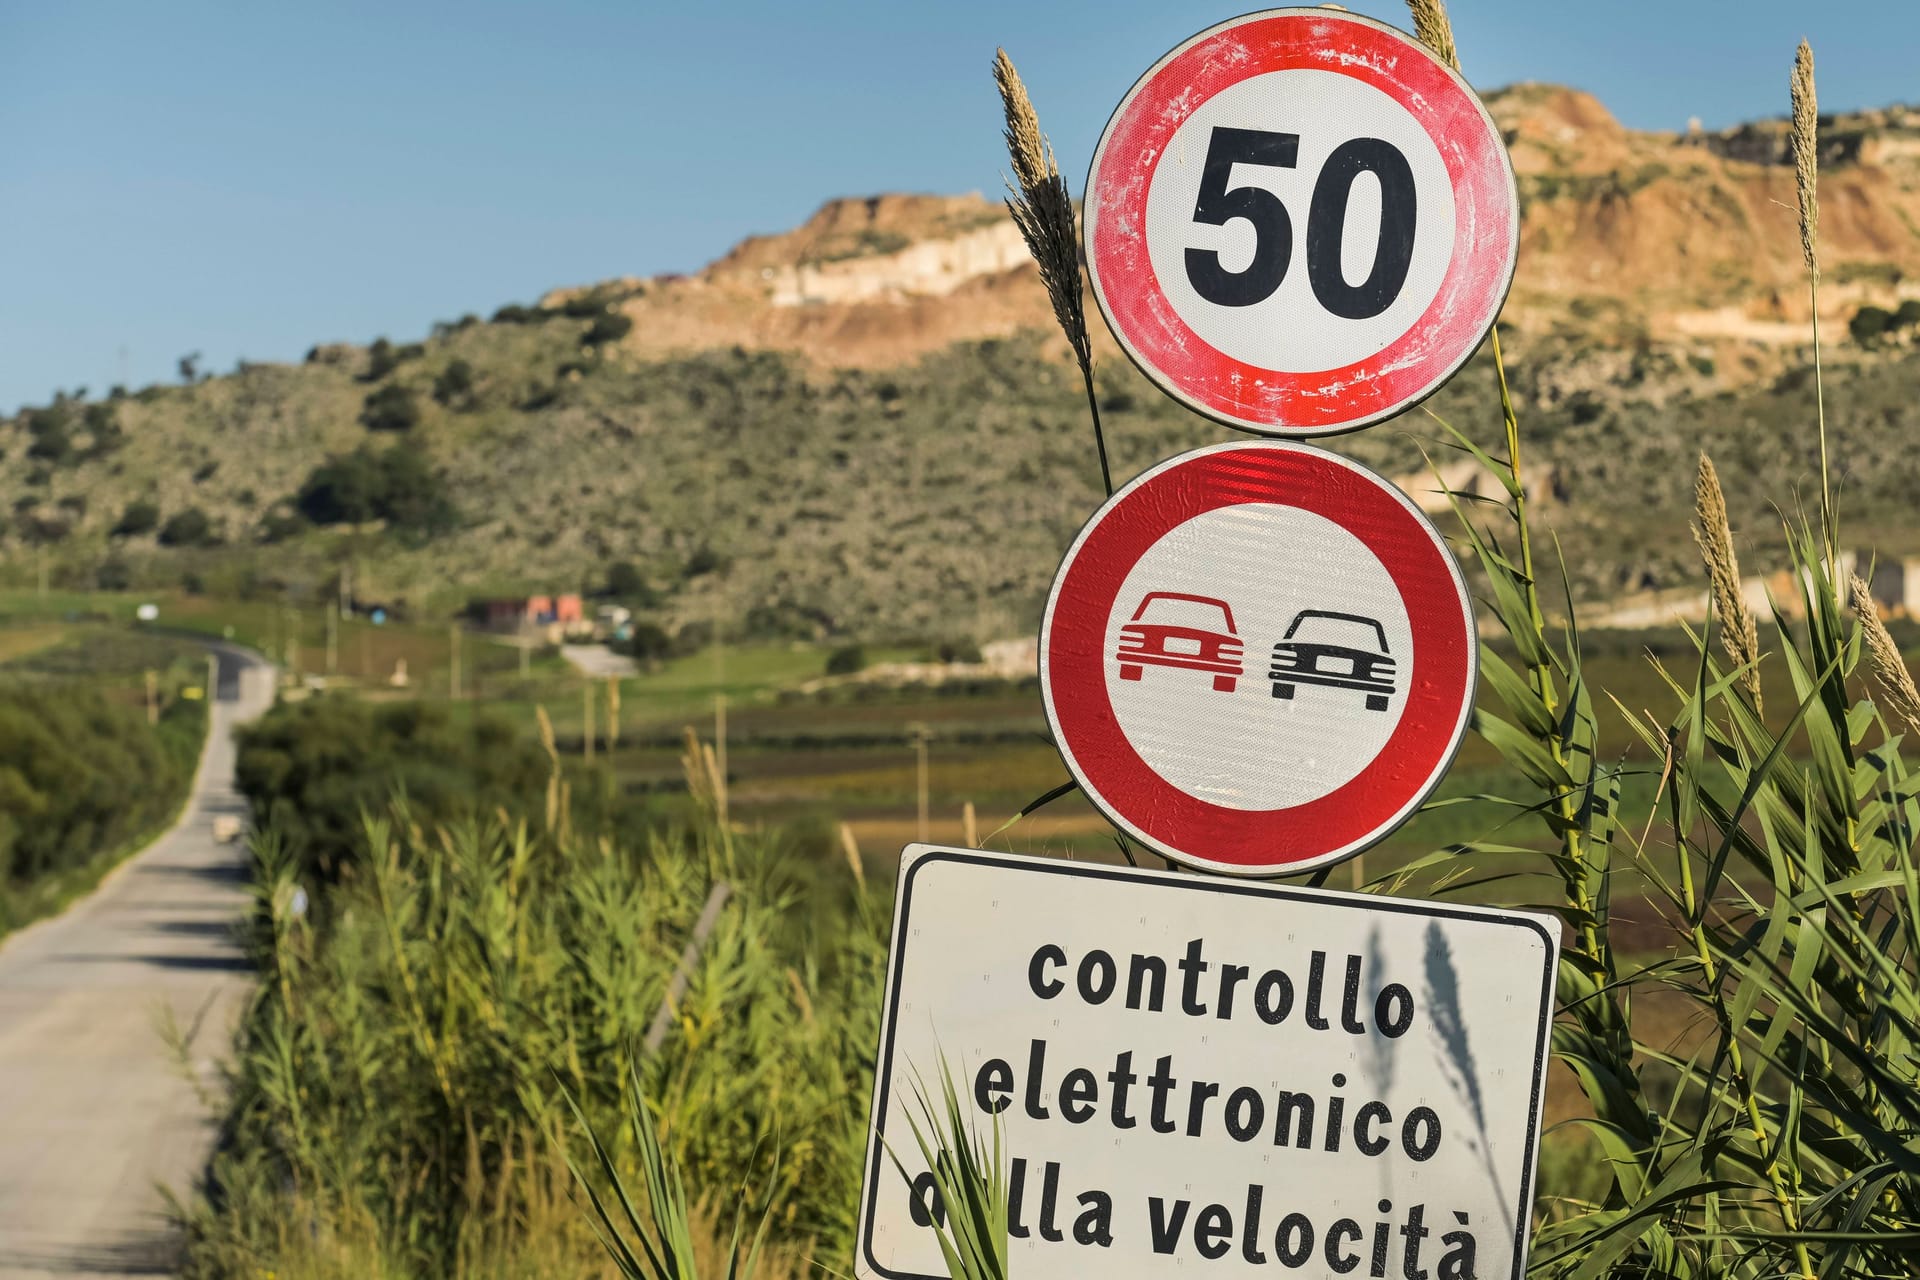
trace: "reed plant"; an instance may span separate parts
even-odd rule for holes
[[[616,1125],[635,1073],[665,1134],[661,1158],[684,1172],[695,1245],[716,1257],[717,1205],[731,1187],[760,1186],[772,1205],[766,1225],[775,1270],[803,1254],[844,1269],[852,1236],[883,971],[884,909],[838,867],[809,880],[806,859],[778,836],[721,833],[709,812],[679,828],[644,831],[632,845],[581,834],[530,795],[520,809],[423,826],[402,798],[384,813],[362,815],[357,846],[329,884],[272,834],[256,842],[251,947],[261,978],[230,1072],[231,1107],[202,1197],[180,1211],[191,1231],[191,1275],[235,1276],[333,1266],[379,1276],[503,1276],[605,1267],[593,1227],[580,1211],[568,1159],[584,1160],[587,1139],[562,1091],[600,1134],[613,1171],[637,1184],[653,1163],[638,1129]],[[632,1063],[635,1048],[660,1007],[703,902],[718,879],[735,890],[706,942],[659,1053]],[[302,888],[320,900],[301,911]]]
[[[1548,1149],[1584,1137],[1609,1174],[1588,1198],[1550,1205],[1535,1240],[1530,1273],[1554,1276],[1895,1276],[1920,1274],[1920,1162],[1912,1143],[1920,1113],[1920,1072],[1913,1050],[1920,994],[1914,843],[1920,788],[1901,754],[1911,678],[1861,584],[1842,580],[1822,403],[1817,399],[1821,468],[1818,516],[1788,521],[1792,594],[1770,602],[1776,647],[1764,653],[1743,593],[1718,475],[1703,456],[1697,487],[1697,531],[1713,602],[1709,624],[1693,633],[1691,670],[1656,664],[1670,694],[1666,710],[1620,707],[1633,734],[1661,761],[1651,812],[1620,813],[1621,765],[1608,766],[1595,729],[1570,600],[1557,627],[1542,622],[1516,422],[1502,376],[1507,456],[1492,458],[1452,431],[1504,483],[1515,558],[1481,521],[1462,518],[1466,541],[1487,588],[1486,603],[1522,660],[1514,667],[1485,652],[1487,685],[1511,718],[1481,713],[1475,727],[1535,789],[1511,803],[1516,816],[1543,821],[1566,929],[1553,1050],[1579,1086],[1588,1112],[1548,1135]],[[1811,53],[1802,44],[1790,79],[1803,260],[1817,301],[1817,147]],[[1638,872],[1672,941],[1661,958],[1628,964],[1611,945],[1611,878],[1618,869]],[[1525,843],[1492,840],[1435,854],[1440,891],[1477,889],[1533,856]],[[1634,998],[1658,996],[1691,1009],[1690,1032],[1677,1040],[1637,1034]],[[1796,705],[1770,721],[1762,712],[1758,672],[1763,663],[1785,667]]]
[[[1535,883],[1544,862],[1564,933],[1552,1054],[1581,1099],[1580,1113],[1547,1133],[1542,1161],[1559,1192],[1540,1206],[1529,1274],[1558,1277],[1880,1277],[1920,1275],[1920,921],[1919,778],[1903,758],[1904,734],[1920,726],[1920,693],[1861,582],[1843,576],[1821,393],[1815,399],[1821,475],[1817,515],[1786,521],[1793,592],[1771,601],[1770,651],[1746,599],[1719,475],[1703,455],[1696,485],[1696,531],[1713,607],[1707,626],[1687,631],[1691,663],[1653,662],[1668,696],[1662,710],[1614,704],[1634,738],[1659,761],[1650,806],[1625,811],[1626,745],[1602,743],[1595,707],[1609,696],[1588,683],[1572,599],[1547,604],[1514,402],[1495,330],[1490,346],[1499,390],[1498,445],[1434,416],[1444,443],[1472,455],[1498,481],[1504,501],[1456,505],[1462,546],[1503,643],[1482,645],[1483,699],[1472,725],[1524,789],[1472,799],[1503,814],[1484,837],[1440,849],[1371,886],[1479,898],[1504,881]],[[1808,275],[1819,386],[1817,120],[1811,51],[1802,44],[1789,76],[1802,254]],[[1670,940],[1656,956],[1623,955],[1614,943],[1615,883],[1637,880]],[[1443,0],[1409,0],[1416,31],[1444,62],[1459,65]],[[977,1179],[942,1188],[964,1220],[992,1221],[993,1180]],[[1785,670],[1794,704],[1767,718],[1759,694],[1763,665]],[[1635,1010],[1677,1003],[1687,1011],[1676,1039]],[[930,1167],[973,1149],[956,1114]],[[949,1253],[954,1277],[992,1274]]]

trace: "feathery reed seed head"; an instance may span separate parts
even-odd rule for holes
[[[1818,113],[1812,52],[1804,39],[1798,47],[1790,82],[1792,115],[1791,142],[1798,199],[1800,237],[1804,260],[1809,271],[1817,275],[1818,200],[1817,195],[1818,161]]]
[[[993,71],[1005,112],[1004,135],[1014,174],[1006,204],[1036,263],[1057,320],[1084,372],[1091,368],[1091,352],[1081,288],[1078,239],[1071,197],[1023,84],[1003,48],[997,52]]]
[[[1746,669],[1742,681],[1757,710],[1761,707],[1761,691],[1757,664],[1758,650],[1757,624],[1744,598],[1723,492],[1711,459],[1701,454],[1695,489],[1696,523],[1692,529],[1709,573],[1715,610],[1720,615],[1723,645],[1732,664]]]
[[[1888,702],[1894,718],[1902,722],[1908,730],[1920,730],[1920,692],[1894,641],[1880,617],[1867,584],[1855,574],[1850,580],[1850,589],[1865,637],[1870,667]]]
[[[1417,38],[1431,49],[1445,63],[1457,72],[1459,65],[1456,47],[1444,0],[1407,0]]]

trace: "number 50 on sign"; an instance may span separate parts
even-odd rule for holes
[[[1268,434],[1310,436],[1359,428],[1401,411],[1438,388],[1470,357],[1494,322],[1512,279],[1518,246],[1518,204],[1510,163],[1497,129],[1470,87],[1414,39],[1376,21],[1318,8],[1258,12],[1204,31],[1166,55],[1128,92],[1101,137],[1088,182],[1084,221],[1088,267],[1097,300],[1122,347],[1168,394],[1226,424]]]

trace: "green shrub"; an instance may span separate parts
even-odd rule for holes
[[[1893,314],[1878,306],[1864,305],[1856,312],[1849,323],[1849,334],[1855,343],[1864,346],[1873,345],[1886,333],[1893,319]]]
[[[582,339],[585,345],[595,347],[624,338],[633,330],[633,322],[630,316],[618,311],[603,311],[595,317]]]
[[[866,667],[867,659],[864,649],[857,645],[848,645],[833,650],[827,658],[825,670],[828,675],[847,675],[857,673]]]
[[[140,536],[152,531],[158,527],[160,516],[157,506],[150,501],[137,500],[127,505],[110,531],[110,536],[123,538]]]
[[[434,400],[445,407],[453,407],[466,404],[472,396],[475,384],[472,364],[464,359],[456,358],[448,363],[435,380],[432,392]]]
[[[410,538],[427,539],[451,532],[458,524],[458,515],[439,474],[433,470],[425,454],[418,448],[402,445],[390,449],[380,456],[381,488],[376,509],[391,529]]]
[[[536,307],[529,307],[519,304],[506,304],[497,309],[492,317],[492,323],[522,325],[539,323],[547,318],[547,313]]]
[[[641,607],[648,607],[658,602],[658,595],[638,566],[631,561],[621,560],[608,565],[605,594],[617,600]]]
[[[399,365],[400,359],[393,345],[384,337],[379,337],[371,344],[368,351],[368,364],[362,376],[363,381],[374,382],[384,378]]]
[[[84,415],[84,422],[90,438],[86,456],[90,458],[102,458],[118,449],[124,442],[124,433],[119,421],[117,410],[110,403],[99,403],[87,406]],[[116,388],[123,398],[124,389]]]
[[[95,585],[98,590],[115,592],[129,590],[134,582],[131,568],[125,560],[117,556],[112,556],[101,562],[95,572]]]
[[[367,396],[363,406],[360,421],[371,431],[405,431],[417,426],[421,420],[420,410],[411,391],[399,384],[386,384]]]
[[[191,507],[172,515],[160,528],[157,541],[164,546],[182,548],[217,546],[220,540],[210,518],[197,507]]]
[[[26,424],[31,438],[26,454],[29,458],[60,465],[70,460],[74,454],[67,415],[61,407],[35,412],[26,416]]]
[[[617,651],[622,652],[642,663],[656,663],[674,655],[675,649],[673,640],[665,630],[657,624],[649,621],[636,620],[631,624],[627,639],[616,646]]]
[[[277,505],[260,518],[257,528],[259,541],[268,544],[277,544],[296,536],[308,527],[308,521],[296,510],[291,510],[283,506]]]
[[[361,524],[379,518],[385,495],[384,477],[379,455],[364,445],[347,454],[332,457],[311,471],[293,500],[300,516],[316,525]]]

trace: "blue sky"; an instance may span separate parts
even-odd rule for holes
[[[177,356],[196,349],[218,371],[240,359],[297,360],[313,341],[419,337],[434,320],[530,299],[557,284],[698,268],[746,234],[791,228],[831,195],[996,189],[1003,164],[989,60],[1003,43],[1018,63],[1076,189],[1106,116],[1135,77],[1178,40],[1241,10],[1174,0],[780,3],[305,4],[0,3],[0,202],[8,234],[0,251],[0,411],[66,388],[171,379]],[[1791,3],[1781,0],[1454,0],[1453,15],[1467,75],[1482,88],[1530,78],[1586,87],[1634,127],[1680,129],[1692,115],[1712,126],[1784,111],[1788,65],[1799,37],[1815,43],[1822,105],[1838,109],[1918,97],[1912,60],[1920,45],[1920,6],[1909,0]],[[1363,1],[1348,7],[1407,26],[1401,4]]]

